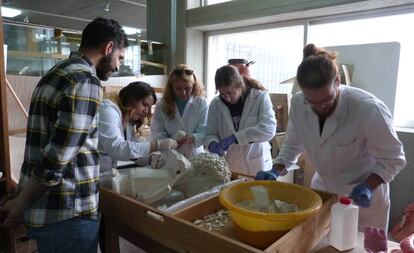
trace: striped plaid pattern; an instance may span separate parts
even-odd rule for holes
[[[19,187],[23,187],[30,176],[50,187],[24,214],[26,225],[30,227],[37,227],[72,218],[77,216],[97,220],[98,196],[99,162],[97,125],[98,119],[98,109],[102,100],[102,86],[96,74],[96,70],[86,57],[73,53],[70,58],[59,63],[50,70],[39,82],[32,95],[29,114],[24,162],[22,166]]]

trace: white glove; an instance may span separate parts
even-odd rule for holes
[[[160,151],[164,151],[174,149],[178,148],[177,147],[177,142],[175,140],[168,138],[166,139],[158,140],[156,141],[157,145],[157,150]]]
[[[145,156],[147,157],[142,157],[135,159],[131,160],[135,162],[134,163],[141,167],[142,166],[146,166],[150,164],[151,160],[150,161],[150,156]]]
[[[182,138],[186,137],[187,133],[184,131],[180,130],[176,132],[172,138],[177,141],[181,140]]]
[[[150,158],[150,163],[151,167],[155,168],[157,169],[162,167],[166,164],[167,156],[165,154],[161,154],[163,153],[156,151],[158,152],[155,152],[151,153]]]

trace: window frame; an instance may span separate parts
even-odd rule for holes
[[[206,31],[204,34],[204,65],[203,70],[204,74],[203,78],[205,83],[207,84],[207,79],[209,68],[208,63],[209,47],[208,43],[211,36],[245,32],[259,30],[272,29],[293,26],[304,25],[303,47],[308,43],[308,31],[310,26],[315,25],[332,23],[350,21],[382,17],[397,15],[414,13],[414,4],[408,4],[403,6],[394,6],[371,10],[356,11],[351,13],[340,13],[333,15],[323,15],[322,10],[320,16],[309,18],[290,21],[273,22],[259,25],[247,26],[235,28],[225,29]],[[409,129],[414,129],[414,118],[403,121],[403,125],[399,124],[395,121],[393,123],[394,127]],[[396,101],[398,98],[396,95]]]

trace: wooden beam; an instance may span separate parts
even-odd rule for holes
[[[6,77],[5,79],[6,85],[9,89],[9,90],[12,94],[15,100],[19,107],[22,111],[26,118],[28,118],[28,113],[25,108],[15,91],[10,83],[7,79]]]
[[[0,20],[0,74],[1,72],[0,79],[0,103],[1,107],[0,114],[0,127],[1,125],[0,132],[0,168],[7,178],[8,185],[7,188],[10,189],[9,186],[11,180],[10,165],[10,158],[8,132],[8,123],[6,89],[5,69],[3,45],[4,45],[3,31],[3,27],[2,20]]]
[[[335,1],[329,0],[281,0],[277,1],[271,0],[241,0],[237,1],[231,1],[192,9],[187,11],[187,27],[195,27],[209,25],[232,22],[243,22],[246,20],[290,13],[307,11],[309,10],[329,7],[356,2],[361,2],[361,0],[339,0]]]
[[[33,51],[21,51],[9,50],[7,54],[11,57],[31,58],[44,58],[51,59],[49,58],[61,60],[68,58],[68,55],[52,53],[45,53]]]
[[[6,177],[6,180],[0,181],[0,188],[3,188],[4,184],[6,184],[6,191],[2,193],[0,190],[0,199],[2,194],[9,192],[12,190],[10,163],[10,159],[8,131],[8,122],[6,92],[6,88],[4,55],[3,44],[4,46],[3,30],[3,26],[2,19],[0,19],[0,86],[0,104],[1,106],[0,115],[0,170],[4,173],[3,177]],[[4,228],[0,228],[0,235],[3,243],[1,245],[0,251],[9,252],[15,252],[15,245],[14,232],[12,229]],[[0,17],[1,15],[1,7],[0,9]],[[0,7],[2,5],[0,1]]]

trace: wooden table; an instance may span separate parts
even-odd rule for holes
[[[340,252],[333,247],[329,245],[329,236],[327,236],[313,249],[309,252],[312,253],[335,253]],[[347,253],[364,253],[368,252],[364,249],[364,234],[360,232],[358,235],[358,246],[351,250],[345,252]],[[388,241],[388,252],[392,252],[390,251],[394,249],[399,249],[399,243]]]
[[[285,236],[276,243],[265,250],[260,250],[245,244],[226,234],[207,231],[187,222],[188,215],[205,212],[213,213],[206,209],[215,207],[218,202],[217,197],[213,197],[196,204],[185,211],[171,215],[162,212],[128,197],[117,194],[110,190],[101,189],[100,194],[101,199],[100,203],[105,219],[106,252],[119,252],[119,235],[148,252],[167,253],[176,252],[222,252],[255,253],[291,252],[302,253],[306,252],[317,253],[327,253],[340,252],[329,245],[329,237],[324,235],[329,234],[329,222],[330,214],[322,210],[330,207],[336,200],[329,198],[322,208],[321,213],[306,222],[306,226],[297,227],[291,231],[289,237]],[[358,248],[345,252],[350,253],[366,253],[363,246],[364,234],[358,233]],[[388,242],[389,253],[393,249],[399,249],[399,244],[392,242]]]
[[[326,238],[321,241],[315,248],[309,251],[309,253],[336,253],[341,252],[330,246],[329,245],[329,241],[327,236]],[[363,237],[364,237],[362,233],[361,232],[358,238],[358,243],[359,243],[357,247],[351,250],[347,251],[344,252],[348,253],[366,253],[366,252],[363,246]],[[158,245],[156,246],[160,248],[155,248],[154,242],[152,242],[152,248],[146,248],[152,251],[156,250],[158,252],[168,253],[172,253],[173,252],[161,246],[163,245]],[[389,253],[394,249],[399,249],[399,244],[395,242],[389,241],[388,242],[388,253]],[[138,248],[131,248],[131,250],[137,250],[138,252]],[[140,238],[142,243],[143,239],[144,238]],[[134,238],[136,239],[132,241],[135,241],[139,238]],[[132,245],[128,246],[131,247],[135,247]]]

